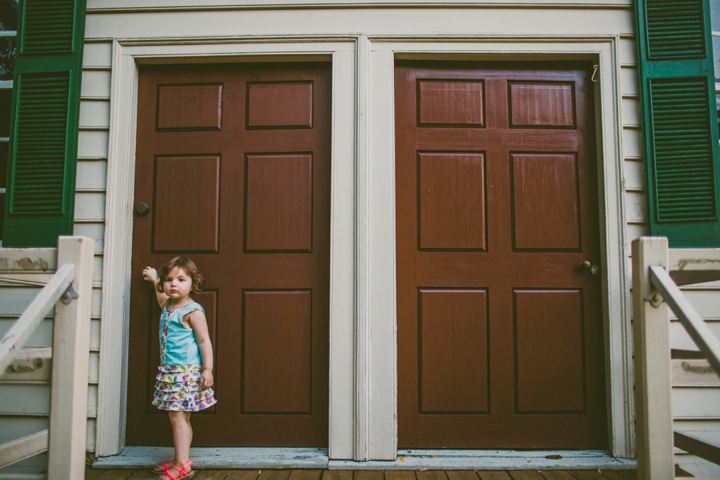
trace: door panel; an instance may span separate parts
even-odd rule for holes
[[[483,290],[442,290],[420,289],[420,379],[422,387],[419,400],[421,413],[488,413],[489,404],[487,325],[487,292]]]
[[[399,442],[400,447],[513,448],[606,448],[603,336],[600,280],[579,267],[584,259],[600,264],[597,164],[595,156],[592,85],[585,64],[479,64],[398,62],[396,66],[396,161]]]
[[[140,73],[135,202],[150,204],[150,214],[134,217],[132,273],[127,444],[132,445],[172,445],[171,431],[165,413],[150,405],[158,363],[158,333],[159,311],[150,285],[142,280],[141,271],[147,264],[157,267],[178,254],[194,260],[206,279],[205,292],[192,296],[205,307],[215,353],[215,387],[218,405],[193,417],[195,446],[327,446],[328,422],[330,146],[331,70],[329,64],[248,64],[221,66],[143,68]]]

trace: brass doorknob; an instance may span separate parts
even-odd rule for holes
[[[581,264],[581,266],[584,270],[588,270],[593,276],[597,276],[599,274],[600,270],[599,266],[595,264],[593,264],[589,261],[588,260],[584,260]]]

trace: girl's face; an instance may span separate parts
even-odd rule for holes
[[[163,283],[163,292],[175,302],[188,297],[191,291],[193,282],[192,279],[185,270],[175,266],[168,274]]]

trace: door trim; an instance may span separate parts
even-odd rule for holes
[[[97,456],[117,455],[125,445],[128,337],[130,308],[130,281],[137,278],[137,272],[131,272],[135,155],[137,122],[138,64],[189,63],[210,59],[217,62],[288,61],[332,60],[331,213],[330,295],[329,449],[333,458],[353,459],[354,415],[354,323],[355,293],[355,230],[352,220],[355,215],[354,183],[355,131],[355,39],[344,37],[310,42],[306,39],[296,39],[298,43],[289,43],[287,38],[277,43],[249,43],[236,39],[232,42],[213,39],[193,45],[184,44],[180,39],[114,40],[113,47],[106,203],[106,223],[103,268],[101,351],[96,444]]]
[[[331,459],[380,460],[397,458],[397,405],[395,273],[394,108],[388,116],[387,105],[394,105],[394,58],[422,59],[505,60],[539,59],[594,60],[599,66],[596,100],[598,158],[601,171],[600,200],[604,280],[603,288],[609,432],[613,456],[634,457],[632,377],[629,283],[625,270],[627,255],[623,172],[619,36],[554,36],[550,37],[464,36],[344,36],[330,37],[193,38],[192,44],[184,38],[114,39],[113,52],[103,268],[101,351],[96,446],[97,456],[116,455],[124,446],[127,376],[130,272],[138,75],[137,63],[177,63],[211,59],[218,62],[305,58],[310,55],[331,56],[333,81],[331,232],[329,454]]]
[[[357,218],[366,219],[366,225],[358,226],[359,244],[364,232],[369,256],[367,267],[358,263],[357,270],[368,269],[368,317],[358,315],[358,324],[366,321],[372,334],[368,352],[368,370],[373,371],[370,386],[375,411],[369,423],[371,438],[370,459],[394,459],[397,449],[397,338],[395,240],[395,177],[394,110],[388,116],[387,105],[394,105],[394,63],[396,59],[519,60],[591,60],[599,65],[595,99],[600,199],[602,268],[605,273],[602,289],[604,312],[606,378],[610,450],[614,456],[634,457],[632,374],[629,285],[625,270],[627,255],[622,160],[622,127],[620,119],[619,36],[610,35],[605,37],[555,37],[551,39],[506,37],[484,38],[469,38],[385,36],[360,39],[367,44],[369,68],[360,70],[359,82],[368,86],[367,114],[367,157],[358,157],[358,205],[368,204],[368,210]],[[395,435],[375,436],[374,432],[393,425]],[[366,187],[361,188],[363,177]]]

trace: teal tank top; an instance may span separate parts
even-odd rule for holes
[[[200,311],[204,313],[204,309],[199,303],[192,301],[187,305],[175,310],[168,309],[169,300],[162,311],[160,321],[160,358],[162,366],[171,365],[200,365],[202,361],[199,347],[192,328],[183,325],[182,320],[184,316],[195,311]]]

